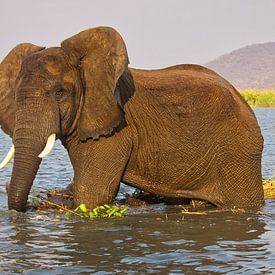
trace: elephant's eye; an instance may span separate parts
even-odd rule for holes
[[[64,91],[63,87],[59,85],[55,87],[53,93],[54,91],[54,95],[57,100],[61,99],[63,95]]]
[[[55,96],[57,97],[61,97],[63,93],[63,90],[61,89],[56,91],[55,92]]]

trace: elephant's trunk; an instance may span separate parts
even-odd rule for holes
[[[41,151],[44,157],[49,151],[49,144],[46,146],[47,138],[51,136],[53,137],[52,133],[57,133],[58,129],[55,122],[59,120],[53,118],[55,114],[40,110],[40,116],[36,113],[30,115],[30,111],[23,110],[24,112],[17,113],[16,124],[13,139],[15,150],[14,161],[11,179],[8,194],[8,205],[9,209],[13,209],[19,211],[25,211],[29,193],[41,162]],[[43,150],[45,146],[48,148]],[[55,134],[54,139],[55,141]]]
[[[22,145],[15,145],[15,151],[14,162],[11,180],[9,188],[8,199],[8,205],[9,209],[13,209],[19,211],[25,211],[29,193],[33,182],[39,167],[41,160],[38,156],[38,150],[34,150],[34,142],[32,146],[24,145],[24,141],[21,141]],[[27,144],[28,143],[33,143],[28,140]]]

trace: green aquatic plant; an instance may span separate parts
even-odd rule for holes
[[[66,218],[70,218],[72,214],[79,216],[82,218],[92,219],[97,218],[105,218],[122,217],[126,211],[128,207],[119,207],[114,205],[112,206],[107,204],[100,206],[98,206],[91,211],[88,210],[85,204],[80,204],[78,207],[73,210],[67,210],[65,214]]]
[[[98,206],[91,210],[87,209],[86,204],[81,204],[73,210],[71,205],[68,205],[68,201],[72,202],[73,196],[71,195],[65,194],[57,190],[41,192],[36,189],[32,188],[29,198],[29,204],[30,208],[37,210],[43,210],[43,211],[51,209],[57,210],[64,213],[66,218],[70,218],[73,216],[77,216],[81,218],[85,218],[91,220],[95,218],[118,218],[123,216],[127,209],[127,207],[122,206],[110,205],[106,204],[101,206]],[[64,201],[59,199],[61,198],[66,200]]]

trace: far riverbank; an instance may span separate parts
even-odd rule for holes
[[[273,90],[239,90],[240,93],[251,107],[275,107],[275,89]]]

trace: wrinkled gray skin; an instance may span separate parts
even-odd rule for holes
[[[84,31],[62,42],[61,47],[45,49],[31,44],[21,44],[14,48],[3,61],[0,68],[0,123],[4,131],[12,137],[15,148],[14,163],[8,196],[9,209],[25,211],[28,195],[41,161],[38,156],[43,149],[50,134],[55,133],[68,151],[74,170],[74,178],[73,191],[75,204],[84,203],[90,208],[112,201],[116,195],[121,181],[151,193],[168,197],[181,198],[195,198],[205,200],[222,207],[262,205],[263,201],[263,191],[261,181],[261,158],[263,141],[258,124],[252,111],[232,86],[215,72],[197,65],[180,65],[159,70],[140,70],[128,68],[128,58],[123,40],[115,30],[105,27],[100,27]]]

